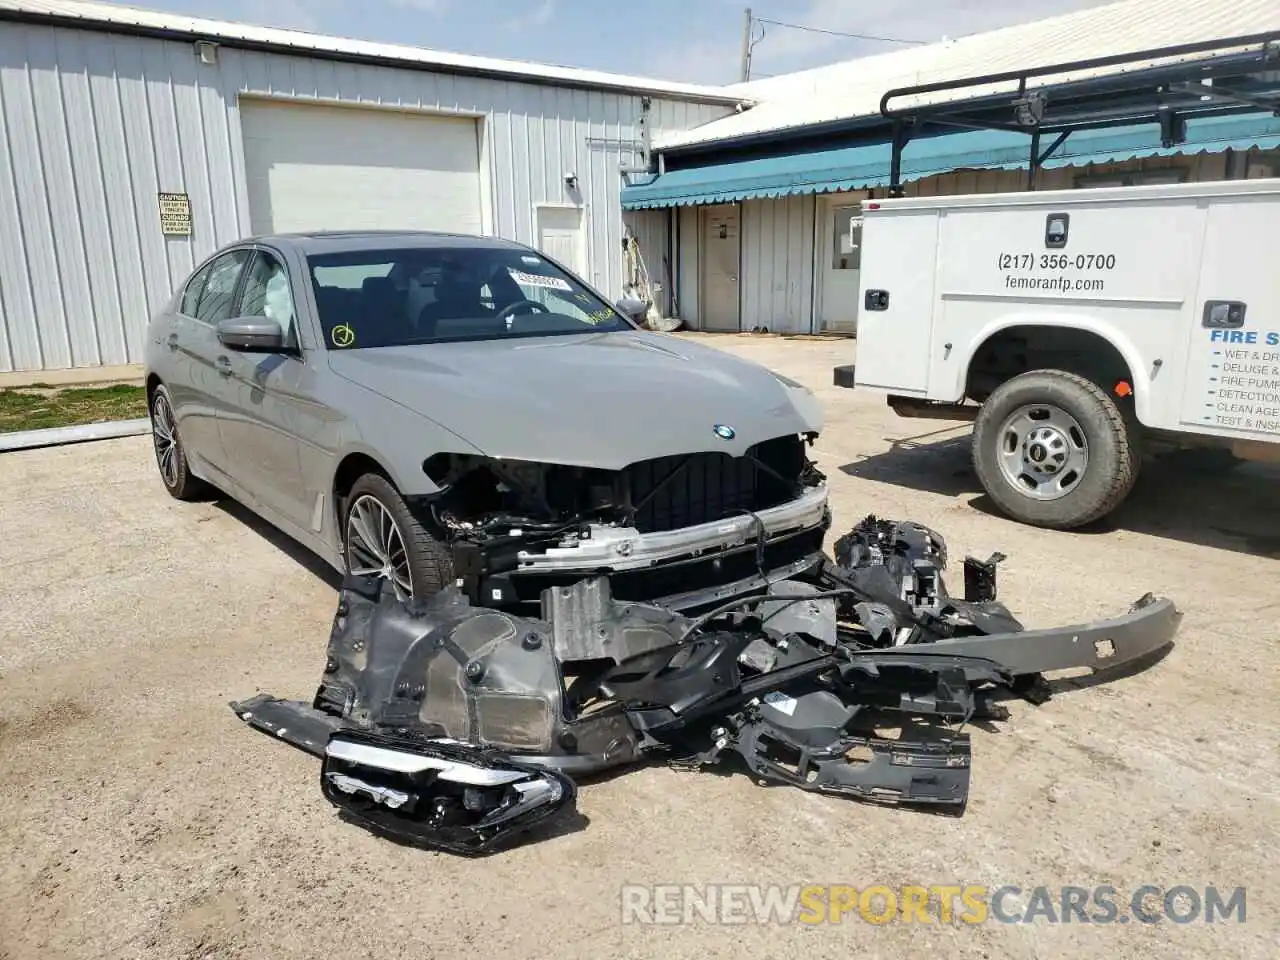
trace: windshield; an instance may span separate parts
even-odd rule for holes
[[[530,251],[495,248],[412,248],[347,252],[307,257],[325,341],[331,349],[355,349],[440,342],[548,336],[635,329],[615,310],[570,275]]]

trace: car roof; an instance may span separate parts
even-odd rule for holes
[[[319,231],[262,235],[253,237],[244,242],[266,243],[278,246],[292,246],[304,254],[321,254],[392,248],[422,248],[527,249],[524,245],[500,238],[447,232],[386,230],[363,230],[359,231]]]

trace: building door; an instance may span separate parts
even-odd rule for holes
[[[852,200],[848,195],[834,198],[824,198],[819,210],[818,231],[819,268],[822,272],[820,317],[822,331],[855,332],[857,323],[859,302],[862,232],[861,207],[862,194],[856,194]]]
[[[739,278],[740,258],[740,219],[738,205],[732,204],[704,207],[700,209],[701,257],[701,328],[708,331],[725,332],[738,332],[740,328]]]
[[[586,268],[583,238],[583,224],[582,209],[575,206],[538,206],[537,211],[537,248],[576,274],[585,277]]]
[[[280,102],[245,98],[240,103],[251,229],[254,234],[320,230],[415,229],[477,234],[482,232],[478,128],[475,119],[393,110]]]

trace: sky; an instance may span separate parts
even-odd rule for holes
[[[191,15],[307,30],[321,33],[486,56],[528,60],[697,83],[724,84],[739,81],[745,3],[740,0],[647,0],[627,3],[614,0],[226,0],[136,0],[131,5]],[[755,0],[750,4],[756,17],[884,39],[861,40],[763,23],[754,28],[752,79],[903,48],[899,41],[935,41],[1101,5],[1105,0]]]

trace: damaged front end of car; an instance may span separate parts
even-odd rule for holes
[[[620,470],[508,460],[477,455],[437,454],[422,465],[439,492],[414,504],[448,541],[460,590],[476,605],[536,611],[544,590],[594,575],[608,575],[618,599],[655,602],[674,610],[690,609],[762,588],[771,582],[811,570],[823,561],[822,546],[830,521],[825,478],[806,453],[817,434],[786,434],[754,444],[739,457],[720,451],[698,451],[637,462]]]
[[[1008,696],[1039,702],[1049,695],[1043,673],[1065,669],[1131,667],[1170,645],[1182,617],[1171,601],[1147,595],[1119,618],[1061,628],[1026,630],[996,597],[996,566],[1003,557],[964,561],[965,597],[951,597],[943,576],[948,561],[942,537],[921,525],[867,518],[809,571],[692,614],[663,604],[619,599],[608,576],[588,577],[543,588],[535,616],[481,606],[456,587],[423,602],[398,602],[371,579],[347,578],[333,623],[322,682],[311,701],[284,701],[264,694],[231,706],[246,723],[322,758],[322,793],[352,821],[402,841],[459,854],[490,853],[574,806],[574,778],[656,757],[689,771],[733,760],[760,781],[874,802],[960,813],[967,802],[971,768],[970,721],[1006,719]]]

